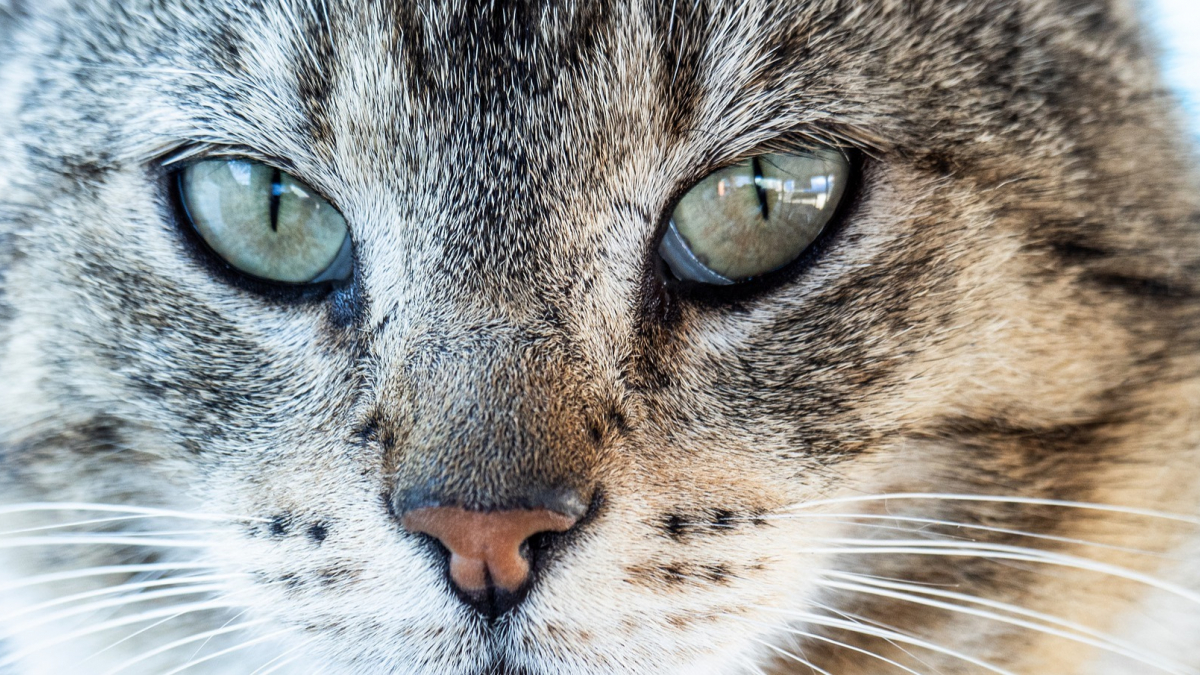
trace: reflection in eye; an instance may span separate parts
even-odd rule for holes
[[[842,198],[849,175],[850,163],[841,152],[829,148],[804,153],[763,155],[710,174],[687,193],[675,208],[668,229],[660,245],[660,254],[677,278],[711,284],[728,285],[781,268],[799,257],[829,223]]]
[[[215,253],[235,268],[259,278],[286,283],[307,284],[349,279],[352,266],[352,246],[346,222],[333,206],[291,175],[260,163],[242,160],[211,160],[194,164],[181,171],[179,188],[191,224]]]

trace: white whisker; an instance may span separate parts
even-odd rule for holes
[[[156,628],[186,614],[186,612],[181,612],[161,619],[147,626],[141,628],[117,640],[105,647],[95,652],[79,663],[84,663],[122,644]],[[245,612],[243,611],[239,616]]]
[[[871,651],[817,634],[790,628],[786,630],[792,634],[820,641],[853,651],[884,662],[913,675],[922,675],[922,674],[898,662]],[[770,624],[754,621],[734,615],[724,615],[730,618],[751,623],[762,627],[773,628]]]
[[[250,611],[249,607],[231,617],[224,623],[219,628],[224,628],[239,620]],[[188,659],[195,659],[211,641],[211,637],[202,642]]]
[[[32,502],[0,506],[0,516],[28,512],[79,511],[84,512],[119,513],[222,522],[244,521],[259,522],[270,522],[268,518],[235,515],[180,511],[160,508],[131,506],[127,505],[78,502]]]
[[[785,610],[763,606],[756,609],[782,613],[812,624],[841,629],[860,634],[887,639],[942,654],[983,668],[999,675],[1016,675],[1010,671],[972,656],[917,638],[895,631],[801,611]]]
[[[1192,670],[1178,664],[1158,660],[1152,655],[1147,654],[1130,645],[1125,645],[1114,639],[1102,638],[1098,639],[1084,635],[1079,635],[1052,627],[998,614],[993,612],[971,608],[921,597],[917,595],[872,587],[864,584],[819,580],[819,584],[826,587],[890,598],[1001,622],[1073,641],[1127,657],[1175,675],[1197,675],[1197,671]]]
[[[247,577],[243,574],[220,574],[218,575],[204,575],[188,577],[178,577],[160,578],[147,581],[131,582],[102,588],[61,597],[30,606],[4,616],[0,616],[0,622],[7,622],[29,614],[35,614],[54,607],[96,597],[124,593],[131,591],[166,586],[178,586],[207,583]]]
[[[1029,548],[996,544],[979,544],[968,542],[950,542],[923,540],[872,540],[831,538],[822,541],[844,545],[827,549],[813,548],[804,550],[809,553],[860,554],[905,554],[963,556],[1032,562],[1090,571],[1143,584],[1200,604],[1200,594],[1184,587],[1157,579],[1152,576],[1110,564],[1066,554]]]
[[[266,670],[261,671],[260,675],[270,675],[292,664],[305,655],[303,654],[297,654]]]
[[[13,635],[53,622],[96,611],[158,600],[164,598],[210,593],[227,590],[227,586],[223,584],[203,584],[192,587],[172,588],[165,590],[134,594],[86,604],[32,620],[25,621],[9,630]]]
[[[155,518],[158,516],[146,515],[131,515],[123,516],[91,519],[51,525],[12,530],[0,532],[0,537],[6,537],[21,534],[25,534],[92,525],[116,523]]]
[[[755,642],[760,644],[788,659],[799,663],[822,675],[832,675],[831,673],[817,666],[808,660],[774,645],[764,640],[760,640],[755,638],[750,638]]]
[[[163,675],[176,675],[195,666],[231,653],[242,650],[273,639],[292,631],[289,629],[283,629],[239,644],[214,653],[199,659],[195,659],[177,668],[171,670]]]
[[[817,519],[832,519],[836,522],[857,526],[867,526],[853,521],[862,520],[881,520],[943,526],[971,530],[1013,535],[1062,543],[1094,547],[1165,558],[1170,557],[1154,551],[1108,544],[1081,539],[1044,534],[1012,529],[964,523],[939,519],[881,514],[797,513],[799,514],[776,514],[753,518],[747,518],[743,520],[779,520],[812,518]],[[944,533],[932,533],[925,530],[910,529],[906,531],[935,534],[948,538],[952,536]],[[900,530],[906,528],[890,528]]]
[[[30,537],[22,537],[0,540],[0,550],[7,549],[43,546],[106,545],[117,546],[142,546],[160,548],[191,548],[211,546],[213,542],[208,540],[163,538],[133,536],[126,534],[116,535],[81,534],[77,535],[61,535]]]
[[[918,640],[918,637],[894,626],[838,609],[834,607],[810,600],[808,604],[859,625],[871,626],[899,633]],[[941,675],[941,671],[904,646],[885,637],[882,639],[891,646],[924,666],[931,668],[933,672]]]
[[[224,626],[220,628],[207,631],[171,642],[146,652],[124,662],[107,671],[102,675],[113,675],[141,662],[177,648],[202,640],[208,640],[214,637],[243,630],[269,622],[271,620],[263,618],[246,622],[232,626]]]
[[[206,601],[147,611],[136,615],[122,617],[99,624],[74,631],[36,644],[11,654],[0,661],[0,670],[10,666],[37,652],[60,644],[72,642],[80,638],[129,625],[157,619],[164,617],[173,618],[190,613],[230,609],[237,606],[230,603],[227,598]]]
[[[750,669],[753,674],[757,675],[767,675],[767,673],[761,668],[753,663],[745,664],[745,666]]]
[[[213,565],[200,563],[186,562],[178,563],[154,563],[100,566],[68,571],[44,574],[26,578],[0,586],[0,592],[8,592],[42,584],[48,584],[99,576],[118,575],[126,575],[138,573],[175,571],[184,570],[209,570],[214,569]]]
[[[939,493],[891,493],[887,494],[855,496],[824,499],[795,504],[781,510],[790,511],[817,508],[830,505],[895,500],[967,501],[1049,506],[1108,512],[1143,517],[1165,519],[1200,526],[1200,517],[1155,510],[1106,504],[1016,496]]]
[[[301,644],[287,650],[268,661],[250,673],[249,675],[269,675],[290,664],[302,657],[303,653],[296,653],[307,647],[313,640],[304,640]]]

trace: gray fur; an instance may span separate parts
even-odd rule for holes
[[[147,545],[0,548],[0,584],[90,565],[175,561],[211,564],[231,608],[185,615],[98,654],[133,628],[42,646],[81,627],[79,616],[38,626],[12,615],[43,601],[127,580],[113,577],[0,592],[0,626],[20,674],[101,673],[173,641],[247,620],[253,627],[212,638],[203,655],[261,636],[252,646],[185,672],[251,673],[279,655],[284,672],[509,674],[810,672],[783,651],[838,675],[881,672],[867,650],[922,672],[981,672],[962,658],[803,620],[797,611],[874,621],[1015,673],[1087,673],[1112,652],[1002,622],[831,586],[819,569],[903,579],[1057,616],[1101,633],[1126,630],[1135,647],[1163,660],[1190,658],[1127,623],[1159,606],[1132,580],[985,556],[834,553],[829,542],[869,538],[976,542],[1078,556],[1165,579],[1161,561],[1197,535],[1194,522],[1057,506],[922,499],[830,505],[842,518],[789,518],[813,500],[891,493],[965,493],[1076,501],[1196,515],[1200,485],[1196,423],[1200,200],[1177,118],[1131,6],[1115,0],[847,0],[629,3],[60,0],[5,6],[0,29],[0,493],[6,503],[89,501],[229,516],[203,523],[168,517],[100,525],[112,531],[198,530],[203,546],[162,549]],[[758,150],[832,143],[862,158],[862,184],[841,225],[794,275],[731,296],[691,291],[663,280],[654,249],[673,199],[709,172]],[[227,155],[267,160],[315,187],[347,216],[357,252],[353,284],[310,294],[261,287],[231,272],[188,237],[171,197],[170,174],[194,158]],[[559,489],[591,504],[585,524],[538,561],[537,582],[516,613],[489,623],[450,592],[440,554],[395,522],[411,495],[482,509],[520,506]],[[3,531],[96,517],[91,513],[10,512]],[[198,642],[133,664],[126,672],[165,673],[191,659]],[[856,513],[954,521],[991,530],[858,519]],[[1192,602],[1171,625],[1185,636],[1200,607]],[[1118,656],[1110,672],[1145,673],[1146,664]]]

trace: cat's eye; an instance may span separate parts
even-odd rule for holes
[[[734,284],[778,270],[797,260],[831,222],[845,193],[852,165],[844,153],[829,148],[801,152],[764,154],[714,172],[699,182],[677,203],[658,251],[676,279],[718,285]]]
[[[179,176],[179,190],[187,216],[198,233],[215,253],[238,270],[261,279],[290,284],[309,284],[346,280],[352,273],[352,245],[346,221],[336,209],[310,187],[283,171],[258,162],[234,159],[200,161],[183,169]]]

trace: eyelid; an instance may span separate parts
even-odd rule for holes
[[[659,253],[667,263],[669,268],[674,272],[677,268],[686,269],[692,275],[686,280],[717,285],[732,285],[736,282],[708,268],[697,258],[688,246],[672,220],[668,222],[668,227],[661,240],[659,248]]]

